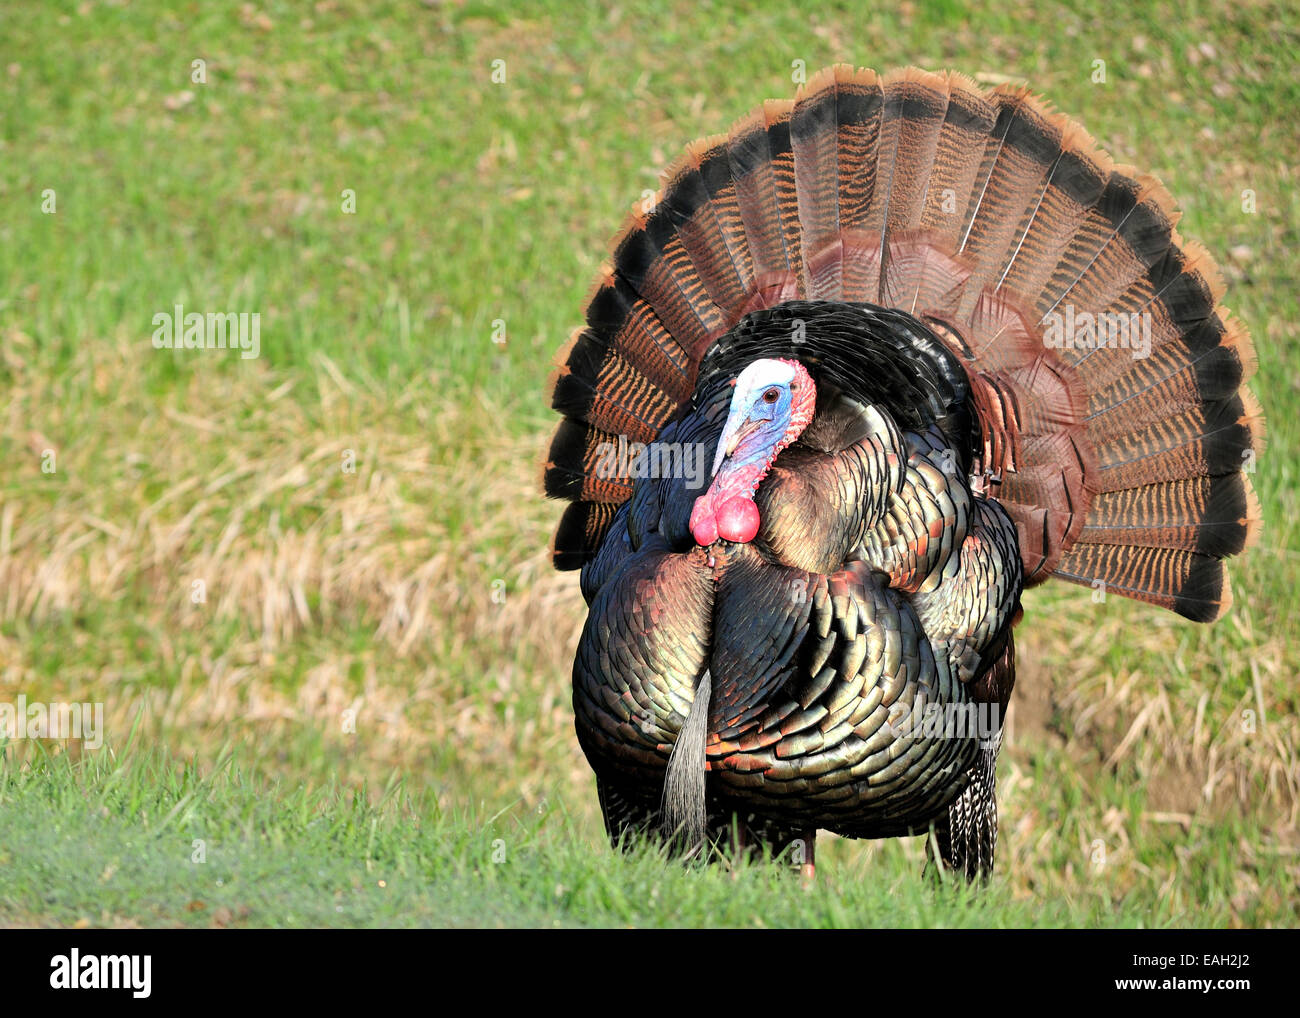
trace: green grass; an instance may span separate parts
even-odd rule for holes
[[[1084,14],[1063,3],[833,5],[622,3],[605,9],[560,3],[25,3],[0,14],[0,486],[0,699],[102,701],[110,746],[71,764],[10,744],[0,764],[0,923],[109,924],[275,923],[1297,925],[1300,872],[1300,632],[1292,610],[1300,549],[1300,345],[1295,54],[1300,28],[1286,3],[1123,4]],[[792,95],[792,61],[891,67],[908,63],[1023,79],[1084,125],[1114,157],[1160,175],[1185,212],[1179,230],[1206,245],[1224,271],[1228,304],[1254,336],[1270,440],[1254,478],[1266,518],[1262,541],[1231,568],[1237,604],[1221,624],[1199,628],[1145,607],[1056,586],[1028,592],[1010,742],[1000,767],[1000,874],[980,896],[930,886],[917,840],[823,845],[814,889],[764,866],[687,872],[645,853],[622,859],[603,844],[592,779],[574,739],[568,680],[583,609],[574,578],[550,572],[544,550],[560,511],[537,495],[537,467],[552,427],[546,378],[625,212],[691,138],[721,131],[764,98]],[[175,305],[262,313],[262,357],[154,351],[151,316]],[[194,837],[209,842],[208,863],[189,862]],[[193,60],[206,60],[207,83],[191,82]],[[356,215],[342,212],[343,190],[356,191]],[[509,861],[489,861],[498,836]]]
[[[373,800],[362,790],[269,783],[243,772],[237,754],[222,753],[206,775],[153,751],[114,758],[103,752],[76,766],[61,758],[38,757],[28,769],[0,769],[0,906],[9,921],[71,925],[366,926],[925,926],[990,927],[1031,925],[1148,926],[1225,922],[1226,914],[1154,911],[1140,894],[1113,901],[1098,895],[1041,902],[1018,900],[1002,879],[979,891],[926,876],[902,853],[888,852],[868,866],[839,863],[826,867],[811,886],[781,865],[730,859],[709,867],[676,865],[644,847],[625,855],[584,839],[560,804],[528,810],[509,805],[487,817],[473,808],[444,813],[422,791],[411,792],[396,772]]]

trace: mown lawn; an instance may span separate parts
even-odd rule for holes
[[[1297,925],[1300,860],[1300,640],[1291,610],[1298,577],[1300,351],[1297,345],[1297,17],[1287,4],[1114,5],[1098,12],[1030,2],[861,5],[535,4],[8,3],[0,19],[0,385],[0,700],[103,702],[105,748],[11,743],[0,750],[0,924],[73,924]],[[762,98],[792,94],[795,62],[954,67],[985,80],[1023,79],[1075,117],[1117,158],[1159,174],[1185,210],[1180,230],[1209,247],[1225,275],[1228,304],[1254,335],[1270,441],[1254,477],[1267,520],[1261,542],[1232,569],[1237,605],[1210,629],[1071,587],[1028,594],[1010,739],[999,773],[1003,836],[998,877],[980,896],[929,883],[919,841],[825,844],[812,889],[773,866],[683,870],[645,853],[621,859],[602,840],[592,780],[573,736],[567,677],[583,613],[575,576],[550,572],[545,549],[560,509],[538,496],[539,465],[551,428],[546,376],[625,212],[691,138],[723,130]],[[261,313],[261,356],[153,349],[153,316],[174,307]]]

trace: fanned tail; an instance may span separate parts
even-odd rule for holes
[[[1002,503],[1017,525],[1027,584],[1057,576],[1163,606],[1195,620],[1214,620],[1231,604],[1223,560],[1252,543],[1261,517],[1248,475],[1263,442],[1262,414],[1247,384],[1256,364],[1247,331],[1220,305],[1223,285],[1208,253],[1179,237],[1173,200],[1157,179],[1112,162],[1081,126],[1019,87],[982,90],[961,74],[902,69],[885,75],[838,64],[817,73],[792,101],[768,101],[723,135],[689,145],[653,202],[632,214],[587,306],[586,323],[563,353],[553,403],[566,417],[553,441],[544,474],[547,494],[571,500],[556,537],[554,559],[559,568],[576,568],[592,556],[632,486],[597,469],[603,443],[651,441],[690,396],[700,361],[712,343],[748,312],[796,299],[883,304],[923,320],[965,363],[984,435],[975,484]]]

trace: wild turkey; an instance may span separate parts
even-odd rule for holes
[[[927,833],[945,864],[970,876],[991,871],[996,837],[994,768],[1015,670],[1013,638],[1022,587],[1057,576],[1210,622],[1231,603],[1223,561],[1252,542],[1260,515],[1247,475],[1263,426],[1247,382],[1255,363],[1247,332],[1218,305],[1223,285],[1208,253],[1177,235],[1173,201],[1158,180],[1112,162],[1080,126],[1019,87],[983,91],[961,74],[826,68],[790,101],[768,101],[724,135],[691,144],[651,206],[636,208],[586,308],[586,324],[562,353],[552,405],[563,414],[544,472],[546,494],[571,500],[554,539],[554,565],[577,570],[589,611],[573,670],[577,737],[594,771],[609,836],[653,835],[690,850],[726,835],[779,852],[798,839],[808,864],[817,828],[865,839]]]

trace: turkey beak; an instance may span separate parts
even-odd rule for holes
[[[761,427],[766,421],[759,419],[747,418],[740,425],[733,428],[732,422],[729,420],[721,435],[715,456],[711,477],[715,477],[726,459],[730,458],[741,443]]]

